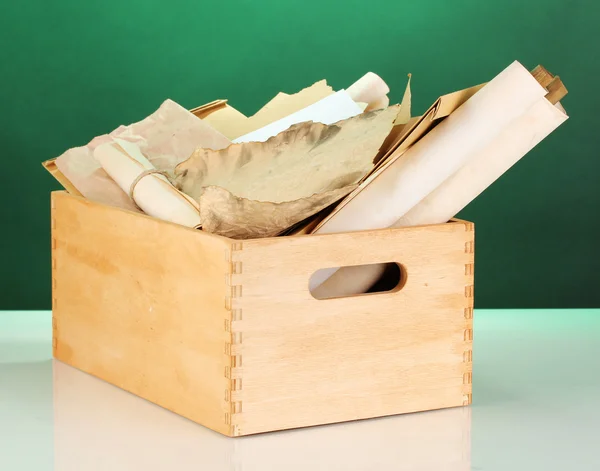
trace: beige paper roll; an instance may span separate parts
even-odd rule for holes
[[[400,158],[385,164],[365,181],[351,196],[345,205],[319,228],[314,233],[332,233],[384,228],[391,226],[487,146],[492,141],[514,120],[521,116],[536,102],[543,98],[547,92],[521,64],[515,61],[476,93],[453,113],[414,145]],[[311,278],[310,289],[314,290],[338,269],[320,270]]]
[[[477,155],[435,190],[391,226],[404,227],[420,225],[444,223],[453,217],[553,131],[565,121],[568,117],[560,104],[554,105],[542,97],[524,114],[509,125]],[[369,266],[347,267],[341,268],[314,290],[314,294],[319,297],[345,296],[366,291],[380,278],[384,271],[385,265],[371,265]]]
[[[140,179],[135,186],[133,192],[133,197],[138,206],[148,215],[164,220],[190,227],[197,227],[200,223],[200,216],[198,204],[190,197],[177,190],[164,175],[157,174],[149,174]],[[115,139],[115,142],[100,145],[93,152],[94,157],[106,172],[119,186],[122,190],[128,194],[132,184],[144,171],[155,170],[154,166],[147,160],[136,145],[121,139]]]
[[[388,86],[383,79],[373,72],[369,72],[362,77],[350,86],[348,87],[346,91],[355,102],[362,102],[370,104],[375,104],[381,102],[390,90]]]

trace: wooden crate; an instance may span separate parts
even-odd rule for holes
[[[301,236],[235,241],[94,202],[62,192],[52,194],[53,353],[56,358],[225,435],[233,436],[464,405],[471,403],[474,224],[457,220],[438,225],[338,234]],[[401,290],[324,300],[314,299],[307,288],[310,275],[321,268],[397,261],[407,276]]]

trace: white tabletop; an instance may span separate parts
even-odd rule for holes
[[[600,310],[479,310],[475,311],[473,406],[231,439],[224,437],[97,379],[51,359],[51,321],[50,312],[0,312],[0,470],[77,470],[85,471],[108,470],[208,470],[404,470],[439,471],[600,470]]]

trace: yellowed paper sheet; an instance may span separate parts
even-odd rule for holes
[[[232,140],[256,130],[309,106],[334,93],[333,89],[322,80],[292,95],[281,92],[277,95],[252,116],[248,117],[228,105],[224,108],[219,109],[206,116],[204,120],[227,137]]]
[[[554,106],[544,98],[537,102],[524,114],[514,121],[481,152],[396,222],[392,227],[403,227],[444,223],[453,217],[473,200],[568,118],[560,104]],[[333,296],[342,296],[365,292],[382,276],[386,265],[370,265],[355,267],[344,267],[335,272],[315,290],[315,294],[326,297]]]
[[[254,142],[235,144],[219,151],[199,149],[187,160],[177,166],[175,183],[177,187],[200,202],[201,209],[207,206],[202,202],[206,187],[214,186],[222,188],[239,198],[265,203],[265,221],[271,220],[270,212],[287,210],[283,205],[274,207],[271,203],[287,203],[307,199],[322,200],[322,193],[349,187],[357,183],[373,166],[373,158],[391,129],[399,110],[398,105],[384,110],[365,113],[330,126],[309,122],[295,125],[265,142]],[[298,208],[311,208],[308,212],[296,211],[292,225],[314,214],[316,206],[306,204]],[[245,214],[238,214],[235,219],[228,215],[229,221],[236,220],[243,230]],[[244,204],[230,204],[229,207],[242,208]],[[273,229],[278,232],[284,229],[278,226]],[[335,201],[328,200],[324,207]]]

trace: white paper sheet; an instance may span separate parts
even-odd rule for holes
[[[232,142],[237,143],[256,141],[254,142],[263,142],[285,130],[295,124],[310,121],[321,123],[328,125],[347,119],[362,113],[362,109],[357,103],[356,104],[345,90],[341,90],[305,108],[286,117],[257,130],[237,138]]]

